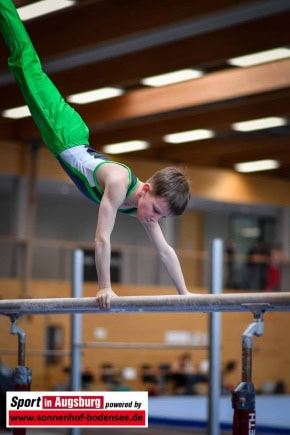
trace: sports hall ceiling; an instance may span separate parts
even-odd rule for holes
[[[152,159],[159,162],[216,168],[233,168],[234,163],[253,160],[277,159],[281,167],[266,174],[290,179],[290,58],[242,68],[229,65],[228,59],[280,47],[290,47],[290,0],[247,1],[240,0],[81,0],[72,7],[27,21],[26,26],[40,56],[45,69],[65,97],[80,92],[108,86],[120,87],[126,91],[122,96],[88,104],[75,106],[91,129],[90,144],[100,150],[104,144],[139,139],[149,141],[149,149],[125,155],[134,159]],[[25,104],[7,68],[7,49],[0,40],[0,111]],[[15,121],[0,117],[0,140],[18,140],[30,142],[32,138],[37,137],[37,131],[30,117]],[[200,78],[157,88],[142,85],[140,79],[186,68],[197,68],[205,74]],[[231,123],[276,116],[286,119],[286,126],[241,133],[233,130]],[[209,129],[214,131],[214,138],[177,144],[166,143],[163,138],[165,134],[196,129]],[[24,0],[15,0],[16,7],[32,2]],[[113,157],[122,161],[122,155]]]

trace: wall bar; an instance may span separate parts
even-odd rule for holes
[[[196,345],[198,344],[183,344],[171,343],[173,344],[167,343],[154,343],[118,342],[84,342],[80,344],[80,347],[85,348],[94,348],[125,349],[139,349],[162,350],[184,350],[188,349],[191,350],[195,350],[208,349],[208,345],[204,344]],[[1,355],[3,350],[0,349]]]
[[[113,299],[111,304],[111,308],[107,313],[119,313],[134,312],[138,313],[153,312],[201,312],[205,313],[214,312],[251,312],[256,314],[260,312],[290,312],[290,293],[284,292],[282,293],[237,293],[212,295],[208,294],[194,294],[187,296],[173,295],[151,296],[124,296]],[[98,308],[94,297],[85,297],[83,298],[57,298],[0,300],[0,315],[14,316],[18,317],[23,315],[32,314],[67,314],[86,313],[97,314],[106,312]]]
[[[178,344],[156,343],[116,342],[82,342],[76,345],[81,348],[85,348],[110,349],[138,349],[163,350],[207,350],[209,345],[203,344],[198,345],[196,344]],[[67,356],[71,355],[71,350],[60,350],[38,349],[30,349],[26,351],[26,355],[33,356]],[[17,355],[17,349],[0,348],[0,355]]]

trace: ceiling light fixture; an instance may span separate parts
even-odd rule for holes
[[[276,169],[280,167],[280,163],[276,160],[269,159],[265,159],[263,160],[252,161],[246,162],[241,162],[234,165],[235,170],[242,173],[246,173],[262,171],[271,170]]]
[[[26,5],[22,7],[16,8],[23,22],[24,21],[43,15],[65,8],[72,6],[76,3],[76,0],[42,0],[37,2]]]
[[[286,47],[282,47],[273,49],[242,56],[229,59],[227,62],[231,65],[239,67],[247,67],[260,64],[277,60],[285,59],[290,57],[290,49]]]
[[[130,141],[122,142],[120,143],[110,144],[103,146],[103,150],[105,153],[112,154],[119,154],[129,152],[144,150],[148,148],[149,146],[149,142],[141,140],[132,140]]]
[[[27,105],[23,106],[21,106],[9,109],[2,111],[1,116],[5,118],[15,119],[19,119],[31,116],[31,114]]]
[[[197,130],[192,130],[181,132],[176,133],[168,134],[163,137],[163,141],[169,143],[174,144],[183,143],[207,139],[214,137],[214,133],[212,130],[206,129],[195,129]]]
[[[124,92],[123,90],[119,88],[110,87],[106,87],[75,94],[71,95],[67,97],[67,101],[77,104],[85,104],[112,98],[117,97],[123,94]]]
[[[185,69],[163,74],[144,78],[140,81],[144,85],[154,87],[159,87],[188,80],[195,79],[200,77],[204,74],[201,70],[193,69]]]
[[[286,118],[280,117],[264,117],[266,118],[262,118],[245,121],[240,122],[236,122],[232,124],[232,129],[238,131],[245,132],[258,130],[265,129],[274,128],[287,125],[287,121]]]

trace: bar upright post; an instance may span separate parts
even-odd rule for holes
[[[210,343],[209,350],[209,359],[210,363],[209,368],[209,389],[208,412],[208,422],[209,420],[208,431],[209,435],[219,435],[220,432],[219,427],[219,414],[220,384],[220,339],[221,329],[220,322],[221,317],[219,312],[211,312],[209,315],[209,339]],[[214,295],[221,293],[222,289],[223,252],[223,244],[221,239],[214,239],[212,245],[211,272],[211,294]]]
[[[72,353],[71,358],[71,391],[81,391],[81,349],[80,345],[82,341],[82,314],[72,314],[71,319],[71,349]],[[84,259],[84,254],[82,250],[75,250],[73,254],[72,289],[72,298],[81,298],[83,295],[83,281]],[[71,435],[80,435],[80,430],[77,426],[71,429]]]
[[[255,398],[255,390],[254,385],[252,382],[252,352],[253,336],[262,336],[264,329],[263,316],[261,312],[255,315],[254,320],[244,332],[242,335],[242,382],[232,391],[232,406],[234,410],[233,425],[233,435],[255,435],[256,431],[256,421]]]
[[[32,373],[30,369],[25,366],[25,357],[26,339],[26,335],[24,331],[17,325],[16,318],[11,318],[11,328],[10,330],[11,334],[18,336],[18,364],[15,370],[15,391],[30,391],[30,388],[32,380]],[[13,435],[25,435],[26,431],[25,426],[21,428],[13,428]]]

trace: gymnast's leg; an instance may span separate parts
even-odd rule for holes
[[[68,104],[64,100],[57,89],[45,73],[43,72],[39,58],[14,5],[12,0],[0,0],[0,29],[4,37],[5,42],[10,52],[10,56],[8,62],[9,67],[15,78],[20,88],[27,105],[38,128],[44,142],[55,156],[65,149],[78,145],[87,145],[89,134],[88,128],[78,113]]]

